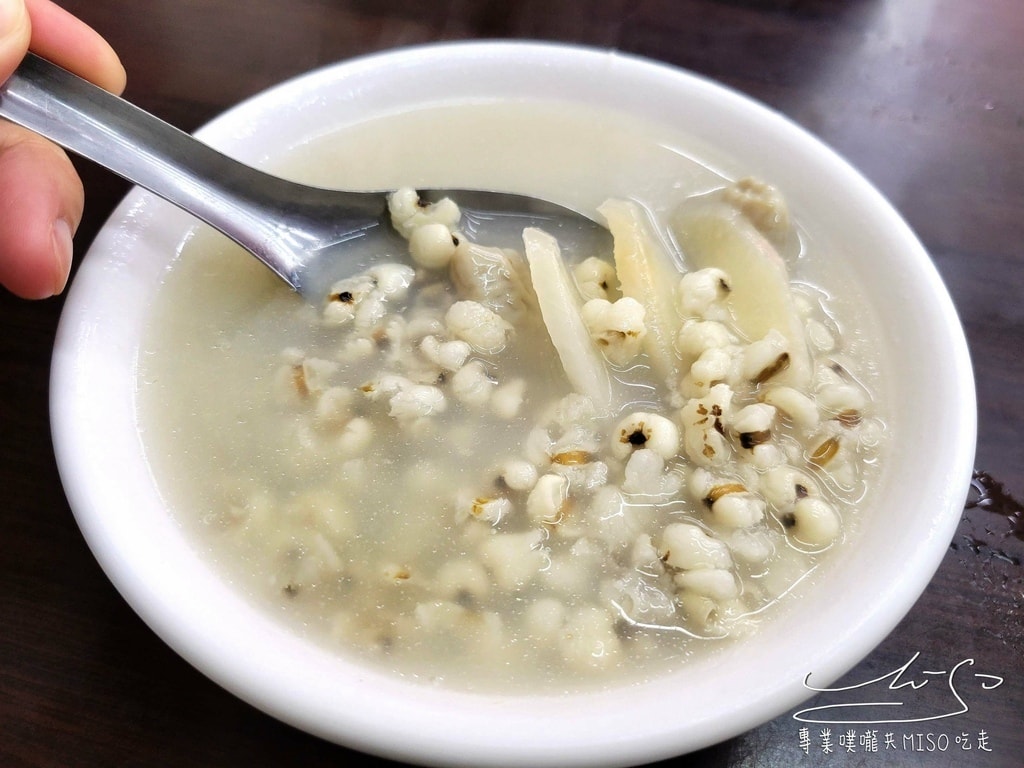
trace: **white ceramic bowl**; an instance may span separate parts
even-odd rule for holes
[[[958,522],[972,469],[976,425],[973,381],[965,340],[952,304],[927,254],[897,214],[869,184],[833,152],[781,116],[731,91],[682,71],[609,51],[526,43],[463,43],[404,49],[341,63],[285,83],[232,109],[199,132],[203,139],[251,163],[353,119],[419,103],[476,98],[567,98],[673,121],[741,167],[784,188],[794,209],[846,246],[849,273],[870,300],[866,309],[886,330],[881,357],[893,447],[856,547],[846,548],[800,604],[766,622],[754,643],[742,643],[663,679],[627,689],[562,696],[484,696],[423,687],[364,668],[296,638],[222,582],[202,560],[164,507],[145,460],[135,413],[135,356],[145,315],[164,271],[192,220],[140,190],[131,192],[98,236],[72,285],[55,348],[52,382],[52,418],[55,449],[68,498],[88,543],[116,588],[160,637],[210,678],[267,713],[329,740],[396,759],[433,765],[625,766],[673,756],[727,739],[783,713],[808,696],[804,676],[827,685],[867,655],[909,610],[934,573]]]

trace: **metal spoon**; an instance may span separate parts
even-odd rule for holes
[[[173,203],[238,242],[304,297],[318,302],[332,282],[366,268],[373,258],[395,258],[406,252],[406,244],[392,228],[386,213],[386,192],[356,192],[329,190],[294,183],[255,169],[230,158],[154,116],[31,53],[0,89],[0,115],[37,133]],[[419,190],[425,201],[451,197],[463,212],[462,228],[476,239],[502,239],[529,226],[541,227],[567,242],[596,253],[611,253],[611,237],[606,229],[581,214],[546,201],[520,195],[472,190]]]

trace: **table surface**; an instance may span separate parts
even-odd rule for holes
[[[580,42],[643,55],[703,73],[774,107],[837,149],[887,196],[924,242],[953,296],[966,330],[977,377],[979,406],[978,474],[959,529],[931,585],[899,626],[843,681],[852,686],[911,664],[903,679],[922,681],[926,670],[947,672],[922,692],[941,713],[949,677],[973,672],[975,682],[962,713],[928,722],[837,727],[827,740],[818,725],[803,732],[790,713],[727,742],[661,764],[679,766],[1021,766],[1024,759],[1024,577],[1024,519],[1015,495],[1024,493],[1024,411],[1019,402],[1024,378],[1024,249],[1024,15],[1019,0],[583,0],[572,2],[281,0],[64,0],[63,4],[97,28],[117,47],[129,72],[128,99],[190,131],[233,104],[292,75],[359,54],[426,41],[472,38],[524,38]],[[333,766],[352,753],[277,722],[222,690],[173,653],[139,620],[108,582],[81,537],[61,488],[49,437],[47,394],[50,353],[62,301],[26,302],[0,292],[0,579],[0,763],[4,766]],[[88,200],[75,248],[80,256],[129,185],[96,167],[78,161]]]

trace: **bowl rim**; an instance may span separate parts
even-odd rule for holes
[[[652,723],[648,713],[631,713],[612,708],[610,694],[530,697],[531,716],[522,711],[522,699],[437,691],[401,681],[334,657],[297,639],[224,585],[213,585],[207,601],[195,601],[186,584],[175,584],[161,570],[172,567],[203,574],[207,567],[170,522],[146,529],[158,517],[159,494],[146,470],[135,478],[93,448],[102,420],[95,415],[97,400],[115,410],[118,398],[133,397],[126,382],[109,382],[108,373],[132,367],[131,333],[111,331],[121,314],[99,301],[115,288],[139,292],[126,307],[130,318],[145,310],[142,298],[164,265],[136,266],[129,256],[153,242],[177,242],[192,220],[141,190],[131,190],[96,237],[69,290],[55,343],[51,381],[51,423],[58,469],[78,525],[107,576],[141,618],[176,652],[221,686],[270,715],[328,740],[388,758],[429,765],[622,766],[654,761],[702,748],[739,734],[789,710],[810,695],[801,675],[779,684],[762,675],[728,683],[730,692],[748,697],[725,717],[705,700],[682,708],[686,723],[670,719]],[[454,75],[470,67],[492,76],[510,61],[540,89],[553,70],[572,80],[581,99],[595,98],[608,81],[634,83],[714,106],[734,122],[755,119],[764,130],[753,144],[783,140],[837,175],[848,195],[884,222],[886,236],[905,247],[900,267],[918,281],[914,294],[927,298],[923,313],[905,334],[931,333],[921,354],[930,363],[941,347],[945,358],[938,385],[956,406],[940,416],[942,435],[957,437],[920,491],[922,508],[937,510],[921,527],[920,547],[906,553],[898,581],[874,584],[877,601],[859,602],[853,618],[835,606],[819,617],[827,626],[845,626],[847,638],[807,653],[804,670],[826,686],[862,660],[903,618],[931,579],[956,528],[970,481],[977,428],[974,383],[966,341],[952,301],[927,253],[901,217],[871,184],[827,146],[779,113],[727,87],[683,69],[619,51],[570,44],[507,40],[444,42],[393,49],[349,59],[294,77],[240,102],[198,130],[196,135],[244,160],[262,161],[265,150],[260,141],[286,108],[305,118],[323,108],[324,92],[377,76],[383,102],[396,97],[395,71],[441,71]],[[133,435],[105,434],[114,450],[139,451],[138,424],[132,414]],[[646,698],[669,695],[670,684],[661,680],[639,692]],[[455,735],[444,727],[455,713],[464,717],[464,728]],[[124,493],[139,507],[141,521],[124,512]],[[570,721],[563,717],[568,699],[578,713]],[[287,664],[273,654],[284,647],[291,654]],[[112,478],[120,480],[120,488],[100,487]],[[319,674],[296,677],[306,665]],[[337,675],[332,681],[320,674],[329,668]],[[342,691],[335,681],[347,675]],[[709,693],[697,684],[696,696]]]

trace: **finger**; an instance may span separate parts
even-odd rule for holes
[[[82,185],[67,155],[59,148],[34,134],[7,123],[0,123],[0,283],[19,296],[32,299],[49,297],[62,291],[68,279],[72,253],[72,236],[81,219],[84,201]]]
[[[30,19],[23,0],[0,0],[0,80],[6,80],[18,65],[24,56],[29,44],[31,30]]]
[[[67,11],[48,0],[24,0],[31,23],[31,49],[40,56],[73,72],[116,94],[120,94],[124,89],[126,81],[125,70],[113,48],[93,29]],[[12,0],[0,0],[1,4]]]

